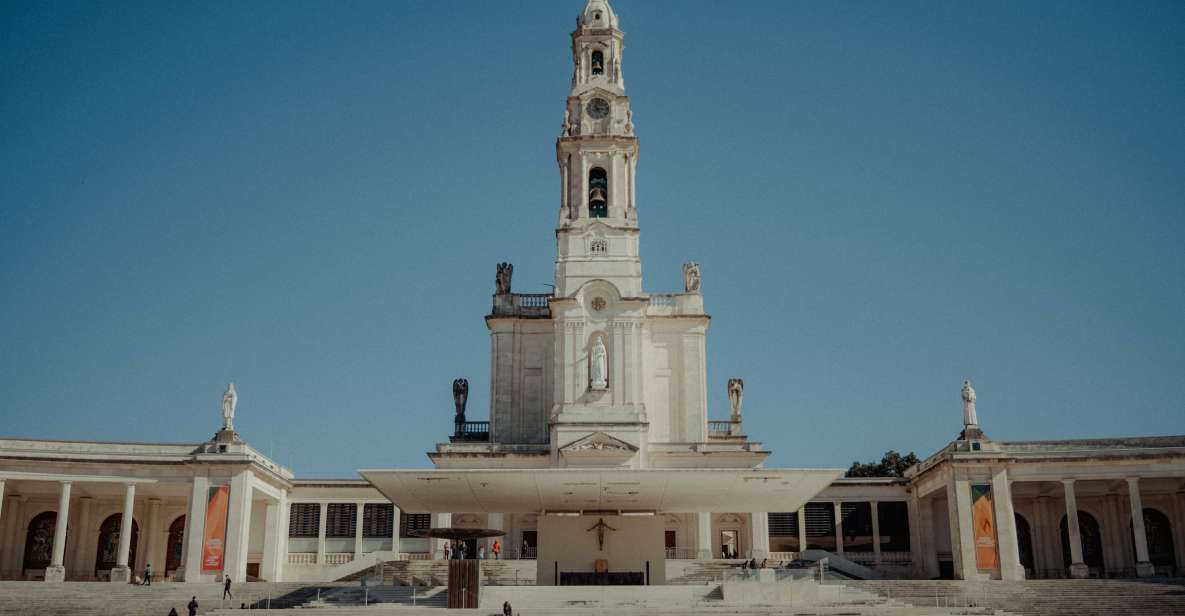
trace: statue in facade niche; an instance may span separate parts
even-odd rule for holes
[[[694,262],[688,262],[683,265],[683,270],[685,285],[685,292],[699,292],[701,281],[700,272],[698,264]]]
[[[453,380],[452,390],[456,413],[456,421],[460,423],[464,423],[468,392],[468,383],[467,379],[461,378]]]
[[[597,337],[590,352],[590,367],[591,389],[598,390],[602,390],[607,389],[607,351],[601,338]]]
[[[569,110],[565,109],[562,129],[561,136],[571,136],[572,132],[572,128],[570,114]]]
[[[503,294],[509,294],[511,291],[511,284],[513,269],[513,264],[504,262],[497,265],[496,284],[496,293],[500,295]]]
[[[737,378],[729,378],[727,386],[727,392],[731,407],[731,417],[732,421],[740,421],[743,398],[743,392],[744,386],[743,379]]]
[[[228,385],[228,389],[224,392],[222,404],[222,412],[224,420],[223,430],[233,431],[233,420],[237,404],[237,393],[233,382]]]
[[[961,396],[963,403],[963,420],[965,426],[978,426],[975,404],[976,400],[976,393],[972,387],[970,379],[964,381],[961,392]]]

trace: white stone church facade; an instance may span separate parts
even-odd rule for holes
[[[548,295],[515,294],[511,265],[499,264],[488,326],[491,344],[489,421],[471,421],[467,415],[468,382],[454,382],[456,417],[451,437],[428,454],[434,470],[369,469],[353,480],[302,480],[251,447],[233,428],[234,399],[228,398],[223,427],[209,441],[178,444],[117,443],[0,439],[0,579],[128,580],[150,562],[159,577],[190,582],[206,580],[332,581],[354,575],[379,561],[441,558],[441,542],[414,536],[429,526],[502,529],[502,558],[534,560],[537,584],[568,583],[600,568],[643,576],[644,583],[665,584],[673,563],[727,559],[790,561],[822,549],[884,576],[909,578],[1016,579],[1028,577],[1145,576],[1185,572],[1185,436],[1042,442],[996,442],[980,428],[969,383],[963,390],[963,431],[948,446],[907,471],[904,478],[843,479],[841,469],[766,469],[767,450],[743,433],[743,381],[728,381],[732,415],[715,421],[707,415],[706,338],[709,326],[697,263],[685,264],[682,292],[653,294],[643,287],[636,187],[639,147],[622,72],[624,41],[618,18],[606,0],[589,0],[572,35],[573,79],[556,148],[561,187],[556,230],[555,292]],[[215,571],[208,564],[211,536],[220,555]]]

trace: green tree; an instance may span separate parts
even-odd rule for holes
[[[845,474],[845,477],[903,477],[905,470],[919,462],[917,457],[913,451],[904,456],[893,449],[884,454],[880,462],[871,462],[866,463],[854,462]]]

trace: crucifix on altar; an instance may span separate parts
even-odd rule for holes
[[[598,523],[586,530],[586,532],[597,531],[597,538],[599,551],[603,551],[605,532],[607,530],[614,531],[618,530],[611,527],[604,522],[603,518],[599,518]]]

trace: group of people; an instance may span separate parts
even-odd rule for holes
[[[446,542],[442,545],[441,550],[442,559],[447,560],[461,560],[473,558],[480,560],[485,560],[488,558],[494,560],[499,560],[502,552],[502,544],[500,540],[495,539],[491,545],[488,556],[485,545],[480,545],[477,547],[476,554],[470,554],[465,542],[461,541]],[[523,547],[523,553],[527,554],[529,546],[524,540]]]

